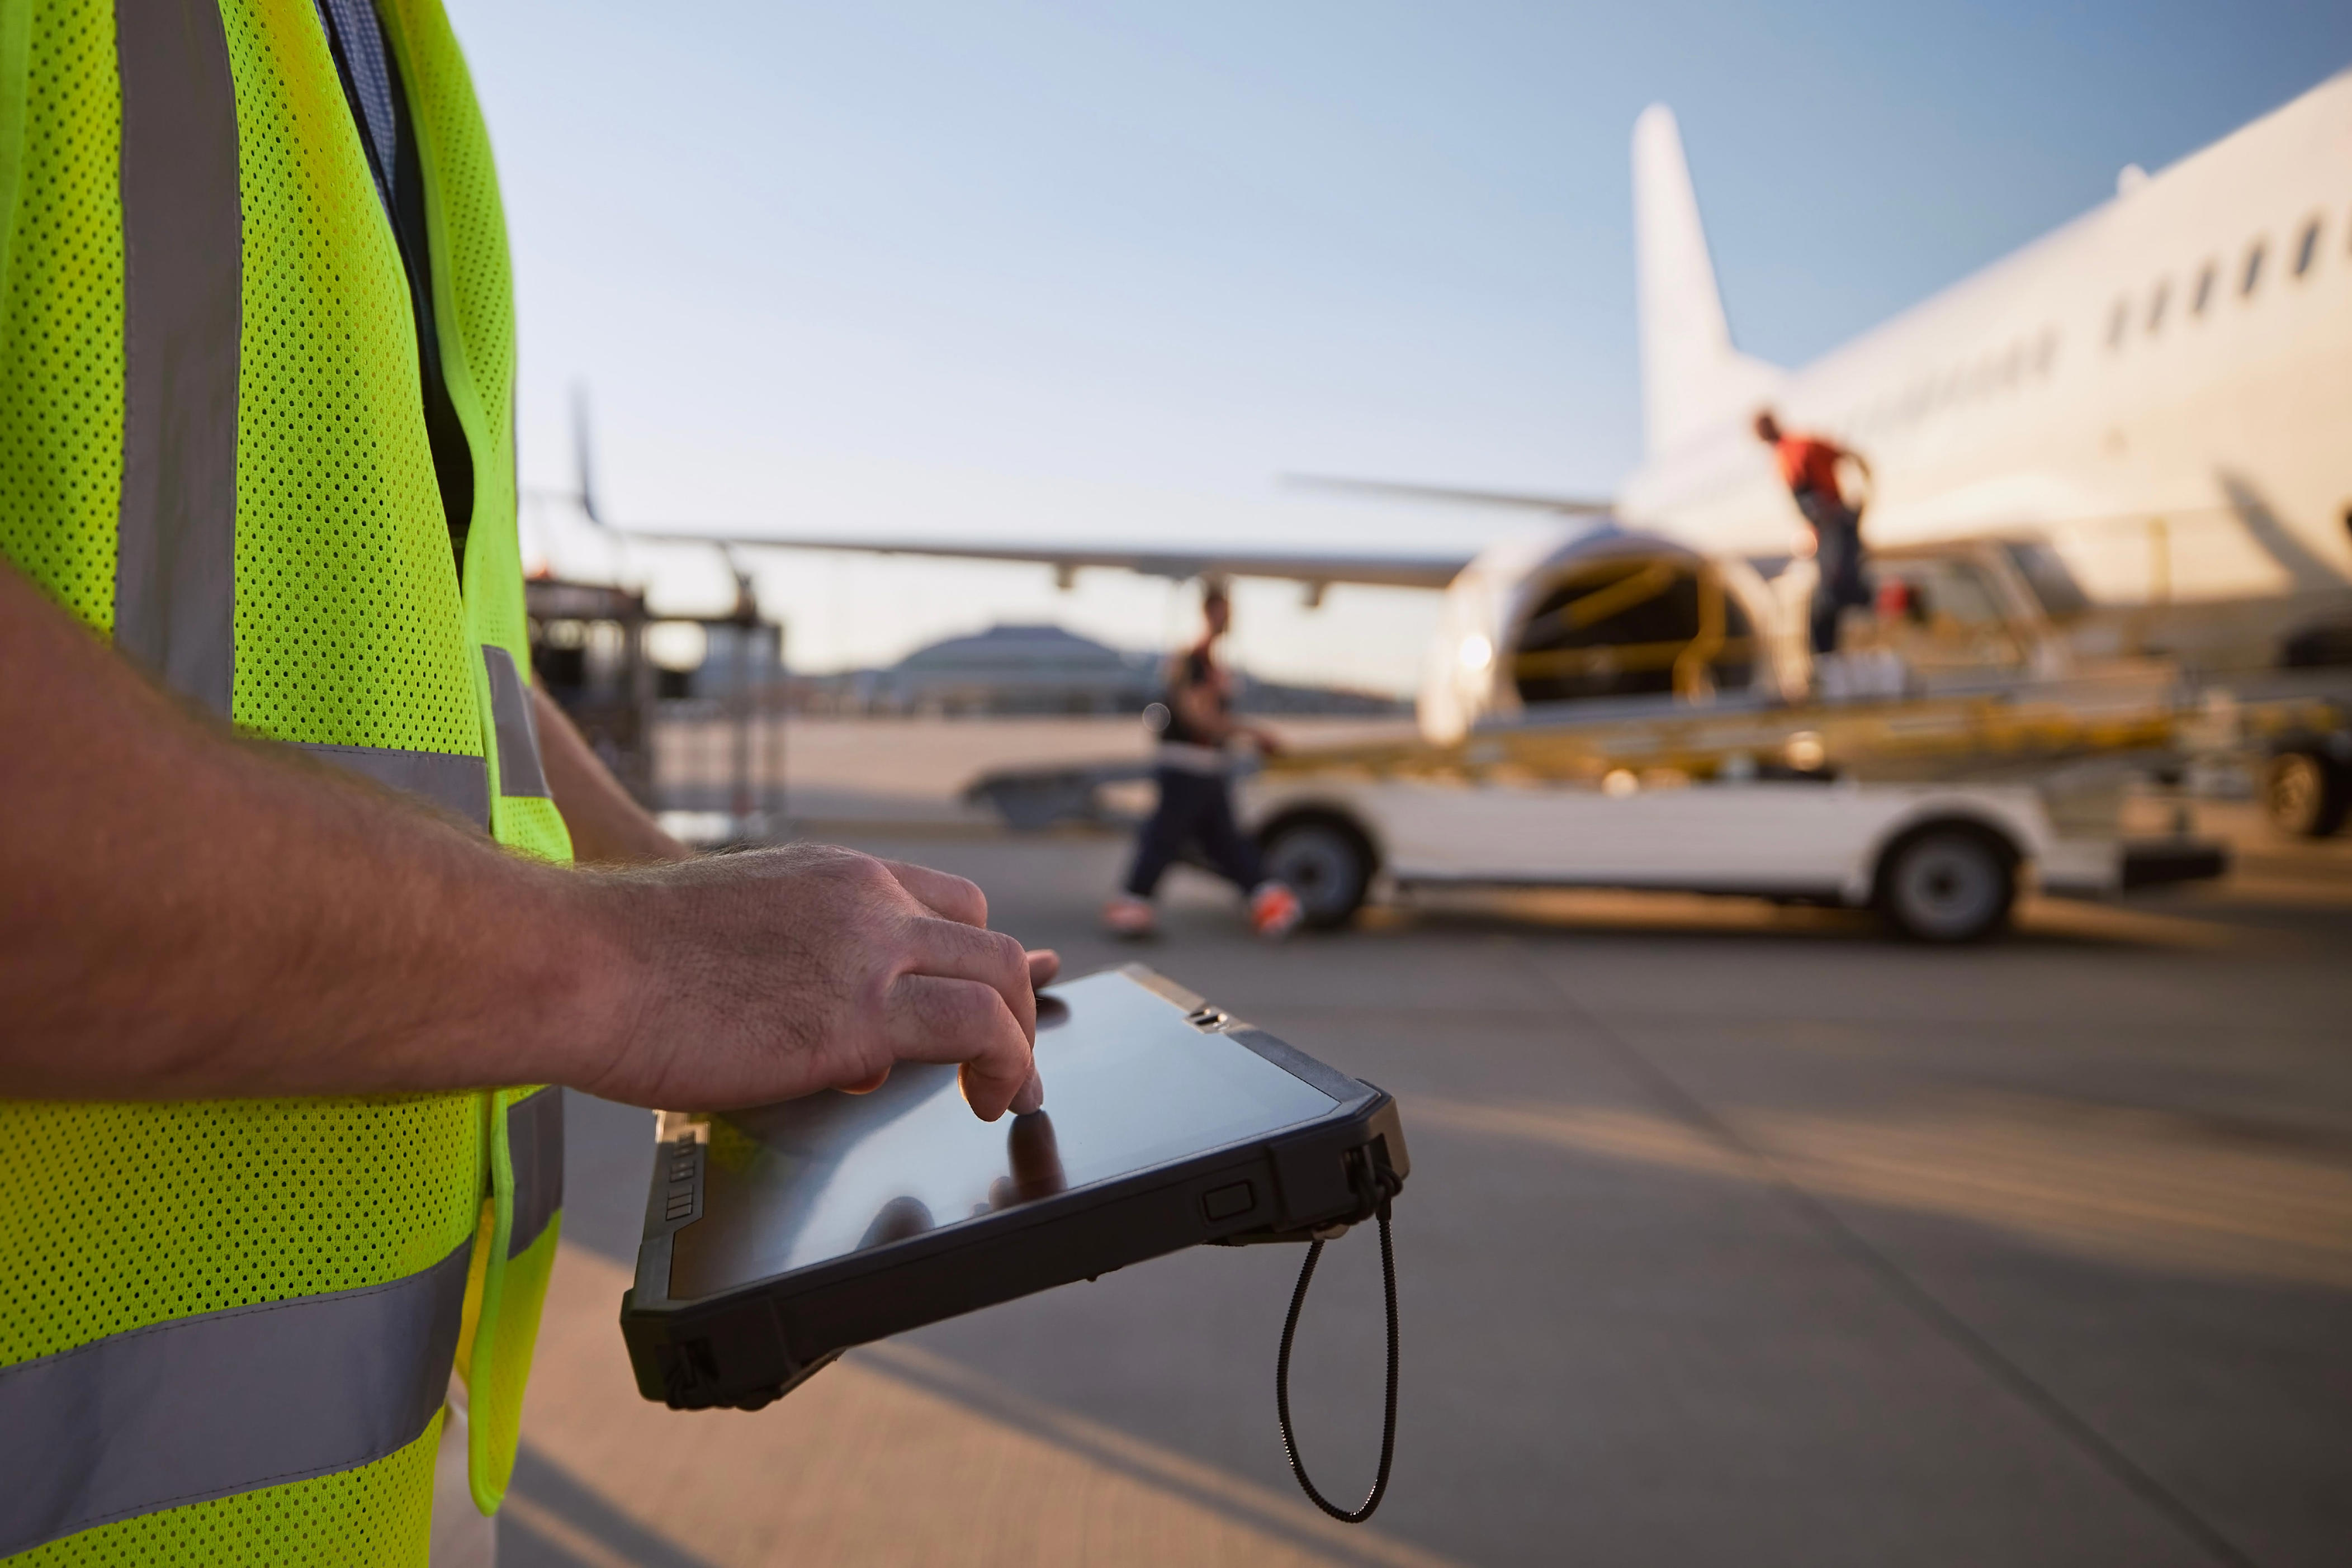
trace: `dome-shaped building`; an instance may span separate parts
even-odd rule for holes
[[[1156,695],[1161,680],[1156,661],[1149,655],[1124,652],[1049,624],[1006,624],[975,634],[947,639],[914,651],[891,668],[874,673],[866,706],[885,712],[950,715],[1006,714],[1110,714],[1139,711]]]

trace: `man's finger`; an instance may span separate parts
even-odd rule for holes
[[[977,981],[911,973],[893,983],[885,1004],[881,1032],[894,1057],[902,1060],[959,1063],[964,1095],[982,1121],[997,1121],[1034,1073],[1029,1042],[995,988]]]
[[[940,916],[969,925],[984,927],[988,922],[985,894],[975,883],[964,878],[926,867],[885,859],[881,862],[908,894]]]
[[[1055,978],[1062,967],[1058,953],[1051,949],[1036,949],[1025,953],[1033,989],[1042,989]],[[1033,1065],[1030,1078],[1011,1103],[1011,1108],[1015,1114],[1030,1114],[1043,1108],[1045,1096],[1042,1078]]]
[[[944,919],[919,919],[910,922],[904,969],[914,974],[977,981],[996,990],[1027,1040],[1034,1041],[1035,1000],[1026,956],[1017,942],[1009,936]]]

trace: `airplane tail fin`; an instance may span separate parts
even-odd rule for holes
[[[1664,104],[1653,104],[1635,121],[1633,147],[1639,317],[1646,445],[1653,457],[1671,450],[1720,421],[1741,417],[1770,400],[1783,381],[1783,371],[1734,350],[1675,116]]]

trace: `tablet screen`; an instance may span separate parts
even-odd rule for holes
[[[670,1298],[696,1300],[839,1257],[1298,1125],[1332,1111],[1337,1102],[1231,1039],[1196,1030],[1175,1005],[1118,972],[1104,972],[1056,988],[1041,997],[1036,1058],[1046,1092],[1042,1113],[983,1124],[970,1112],[952,1067],[901,1063],[880,1090],[859,1097],[831,1091],[785,1103],[710,1117],[701,1218],[674,1236]]]

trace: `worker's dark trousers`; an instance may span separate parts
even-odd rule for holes
[[[1836,652],[1841,615],[1846,608],[1869,606],[1873,595],[1864,568],[1864,550],[1860,536],[1858,514],[1840,504],[1823,501],[1809,491],[1798,494],[1798,504],[1814,528],[1816,579],[1809,608],[1811,646],[1816,655]]]
[[[1239,831],[1234,815],[1228,779],[1222,773],[1211,774],[1162,766],[1155,770],[1159,804],[1140,833],[1127,890],[1138,898],[1150,898],[1165,871],[1191,846],[1198,846],[1214,869],[1246,892],[1262,880],[1258,847]]]

